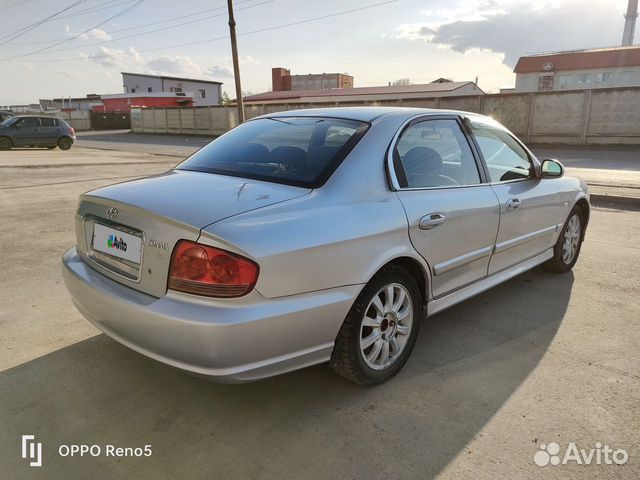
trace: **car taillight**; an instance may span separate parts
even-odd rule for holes
[[[70,127],[71,135],[75,135],[75,129],[72,127]]]
[[[256,263],[239,255],[208,246],[185,240],[180,240],[174,248],[170,264],[168,288],[174,290],[199,295],[215,297],[239,297],[251,291],[255,285],[258,277],[259,268]]]

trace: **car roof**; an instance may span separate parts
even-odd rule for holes
[[[21,118],[53,118],[61,120],[63,120],[62,117],[43,114],[37,115],[39,114],[23,114],[19,115],[14,115],[14,118],[20,119]]]
[[[464,111],[424,108],[404,107],[356,106],[358,107],[338,107],[320,108],[289,110],[267,114],[255,118],[270,118],[298,116],[333,117],[368,122],[370,122],[380,117],[388,115],[392,115],[397,118],[402,117],[409,119],[418,115],[430,115],[428,114],[441,115],[451,114],[458,115],[471,115],[482,118],[488,118],[480,114]]]

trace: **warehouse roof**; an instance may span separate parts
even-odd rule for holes
[[[361,95],[382,95],[395,94],[399,96],[406,94],[424,93],[427,94],[435,94],[439,92],[449,92],[473,83],[469,81],[458,82],[436,83],[393,86],[364,87],[350,88],[334,88],[322,90],[305,90],[279,91],[267,92],[255,95],[248,96],[244,98],[245,102],[254,102],[282,100],[300,99],[310,97],[358,96]]]
[[[640,66],[640,46],[628,46],[624,47],[617,47],[581,50],[536,54],[521,56],[514,69],[514,73],[530,73],[548,70],[554,71],[571,70],[585,70],[589,69]]]
[[[143,77],[164,79],[165,80],[172,80],[193,82],[222,85],[224,83],[217,81],[208,80],[189,78],[183,77],[179,77],[160,75],[156,75],[140,73],[126,72],[121,72],[122,75],[130,75]]]

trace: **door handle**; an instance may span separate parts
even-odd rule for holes
[[[435,228],[443,224],[446,220],[446,216],[441,213],[432,213],[421,218],[419,222],[419,228],[423,230],[430,230]]]
[[[511,211],[515,210],[519,208],[521,204],[520,200],[516,198],[512,198],[506,201],[506,209],[510,211]]]

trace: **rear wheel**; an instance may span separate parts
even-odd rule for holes
[[[58,147],[62,150],[69,150],[72,146],[73,143],[71,139],[67,137],[64,137],[58,140]]]
[[[0,150],[9,150],[13,147],[12,142],[10,138],[6,137],[0,137]]]
[[[554,257],[544,264],[545,268],[554,272],[563,273],[572,269],[578,258],[583,240],[584,230],[584,222],[583,211],[579,206],[575,206],[572,210],[560,233],[560,235],[554,247]]]
[[[417,338],[419,322],[422,311],[421,297],[417,283],[411,274],[403,268],[395,265],[388,265],[378,272],[361,292],[348,314],[337,337],[330,364],[333,370],[348,380],[364,385],[371,385],[384,382],[396,374],[408,359]]]

